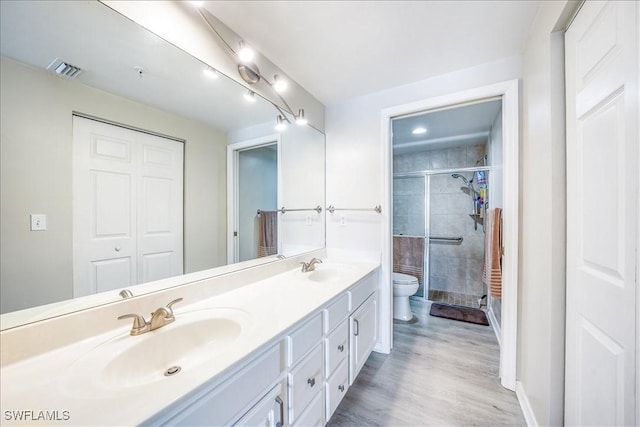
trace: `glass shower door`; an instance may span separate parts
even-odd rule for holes
[[[393,183],[393,232],[394,236],[410,236],[424,238],[428,233],[428,194],[427,190],[428,176],[394,176]],[[423,277],[420,281],[420,286],[415,296],[426,298],[425,289],[429,288],[424,286],[428,281],[428,264],[425,262],[427,258],[426,254],[428,246],[425,241],[425,251],[421,254],[423,262]]]

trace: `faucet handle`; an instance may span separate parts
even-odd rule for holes
[[[170,302],[166,305],[166,307],[169,312],[171,317],[173,316],[173,311],[172,306],[177,303],[183,301],[183,300],[182,296],[181,298],[178,298]]]
[[[131,314],[120,315],[117,319],[120,320],[128,318],[133,318],[133,324],[130,333],[132,335],[138,335],[143,333],[147,331],[149,325],[143,316],[136,314],[131,313]]]

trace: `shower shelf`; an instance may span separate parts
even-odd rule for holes
[[[469,214],[469,215],[474,222],[474,229],[477,230],[477,226],[478,224],[482,226],[482,230],[483,232],[485,231],[484,226],[484,217],[479,214]]]

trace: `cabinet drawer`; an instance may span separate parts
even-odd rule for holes
[[[326,418],[328,421],[343,398],[349,386],[348,375],[348,363],[344,360],[338,367],[333,375],[328,380],[325,387],[326,393]]]
[[[325,333],[329,333],[349,315],[349,296],[345,293],[335,302],[325,309]]]
[[[323,393],[318,393],[309,405],[301,414],[293,425],[295,427],[322,427],[324,424],[324,398]]]
[[[335,369],[348,355],[348,349],[349,333],[348,320],[344,319],[342,323],[325,339],[325,355],[326,377],[329,377],[333,373]]]
[[[293,366],[303,356],[315,345],[322,340],[322,317],[321,313],[319,313],[289,335],[290,343],[290,349],[289,366]]]
[[[311,353],[300,362],[289,374],[289,389],[290,423],[296,422],[296,417],[301,414],[313,398],[322,389],[324,380],[323,371],[323,361],[322,342],[313,349]]]
[[[350,310],[352,311],[358,308],[378,287],[378,283],[379,269],[377,269],[369,275],[364,278],[357,284],[349,290],[350,300]]]

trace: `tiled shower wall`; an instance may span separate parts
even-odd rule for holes
[[[429,282],[430,290],[439,290],[456,293],[480,296],[486,293],[481,277],[484,258],[484,236],[481,223],[475,229],[472,217],[473,202],[466,186],[461,179],[455,179],[449,174],[431,175],[430,222],[431,237],[463,237],[463,244],[437,243],[430,243]],[[424,178],[395,178],[394,183],[394,234],[417,235],[424,235]],[[428,151],[394,156],[394,173],[427,170],[472,167],[485,155],[485,144],[467,147]],[[461,174],[468,179],[474,177],[472,173]],[[422,285],[417,295],[422,295]]]

